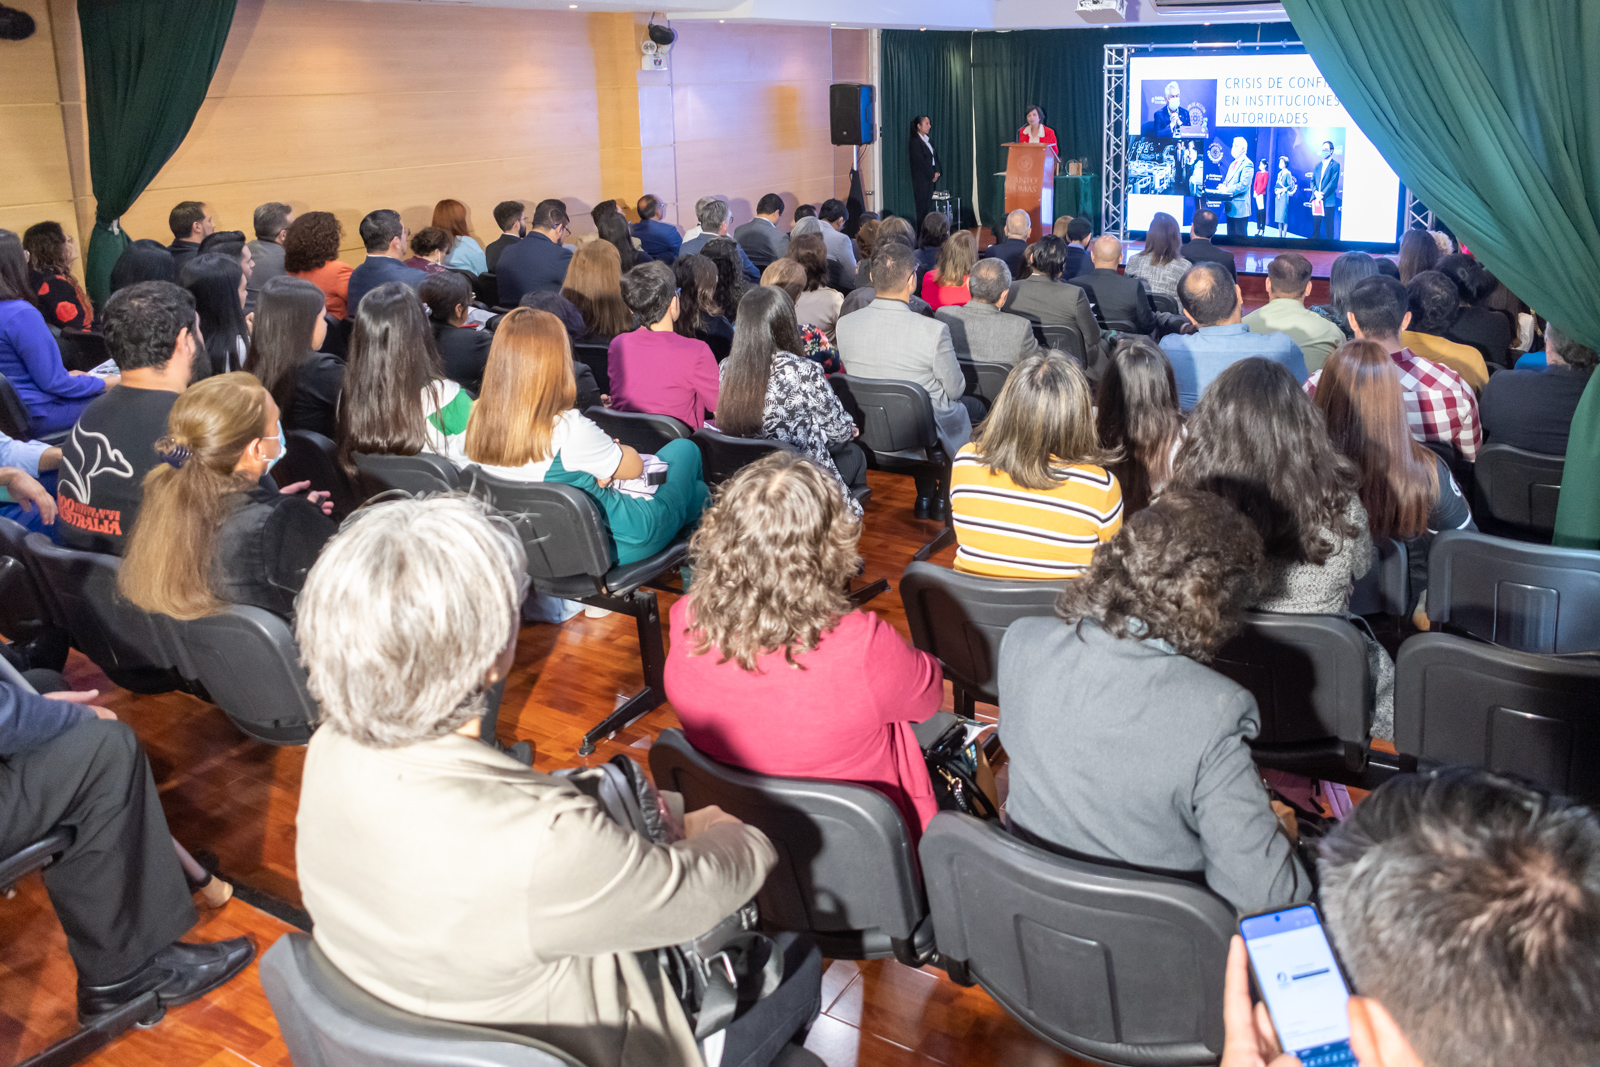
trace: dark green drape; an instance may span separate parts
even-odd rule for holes
[[[941,175],[937,188],[962,199],[965,216],[971,218],[972,129],[971,34],[963,31],[883,31],[881,47],[883,204],[887,211],[910,219],[915,212],[908,158],[911,119],[924,113],[932,122],[931,139]]]
[[[1600,345],[1600,114],[1600,4],[1584,0],[1283,0],[1286,8],[1322,73],[1350,113],[1404,181],[1502,281],[1561,329],[1589,346]],[[1557,542],[1600,548],[1600,398],[1593,380],[1572,431],[1557,520]]]
[[[116,223],[180,145],[202,104],[231,26],[236,0],[78,0],[84,61],[91,178],[96,202],[96,220],[84,266],[90,297],[98,305],[108,296],[110,270],[130,240]]]

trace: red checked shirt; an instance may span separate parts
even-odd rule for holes
[[[1453,369],[1419,356],[1407,347],[1390,355],[1399,371],[1408,423],[1414,437],[1420,441],[1443,441],[1460,452],[1466,462],[1473,464],[1482,441],[1482,431],[1475,397],[1471,389]],[[1307,394],[1313,397],[1321,374],[1320,369],[1308,379],[1304,387]]]

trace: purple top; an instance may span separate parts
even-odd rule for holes
[[[655,332],[642,328],[614,337],[609,346],[608,365],[613,409],[624,411],[668,415],[679,419],[695,430],[703,426],[706,411],[716,411],[720,373],[711,349],[703,342],[668,331]]]
[[[32,414],[58,400],[93,397],[104,391],[104,381],[94,376],[72,376],[64,367],[59,348],[42,315],[31,303],[22,300],[0,301],[0,371],[16,390],[24,405]]]

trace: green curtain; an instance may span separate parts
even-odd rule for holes
[[[96,219],[84,266],[90,298],[98,306],[108,295],[111,268],[130,241],[117,222],[181,144],[203,102],[231,26],[237,0],[78,0],[85,73],[91,180],[96,202]]]
[[[1353,117],[1404,181],[1500,279],[1561,329],[1591,347],[1600,342],[1600,145],[1600,3],[1578,0],[1283,0],[1286,9],[1324,76]],[[1557,519],[1557,543],[1600,548],[1600,398],[1592,381],[1573,427]]]
[[[962,199],[965,218],[971,219],[973,146],[972,125],[971,33],[963,31],[882,31],[881,102],[883,181],[883,206],[889,212],[912,220],[915,210],[908,155],[911,119],[919,115],[928,115],[932,123],[931,136],[941,177],[936,187]]]

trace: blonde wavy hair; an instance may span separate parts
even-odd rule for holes
[[[721,488],[689,544],[689,561],[695,577],[688,597],[691,656],[718,651],[721,664],[733,659],[745,671],[756,672],[758,657],[782,649],[791,667],[797,655],[815,649],[824,634],[853,609],[843,590],[862,563],[857,548],[861,528],[832,476],[803,455],[780,450],[746,467]]]

